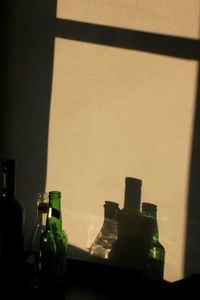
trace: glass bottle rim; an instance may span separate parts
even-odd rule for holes
[[[56,191],[50,191],[49,194],[49,198],[51,198],[55,196],[61,197],[61,193],[62,192],[58,191],[54,190]]]
[[[38,192],[37,195],[37,201],[40,202],[48,202],[49,193],[47,192]]]

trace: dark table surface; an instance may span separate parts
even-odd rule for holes
[[[189,292],[192,296],[195,292],[200,290],[200,274],[195,274],[187,278],[175,282],[159,281],[152,280],[145,278],[137,271],[130,269],[113,266],[107,264],[90,262],[68,258],[67,263],[67,271],[64,279],[64,283],[60,284],[56,284],[52,282],[48,285],[39,286],[33,284],[30,279],[30,274],[26,273],[22,281],[18,281],[17,279],[15,283],[7,281],[6,282],[1,280],[1,286],[0,299],[4,300],[11,299],[32,299],[37,300],[41,299],[70,300],[102,300],[125,299],[137,299],[145,297],[150,297],[162,299],[166,297],[173,297],[176,292]]]

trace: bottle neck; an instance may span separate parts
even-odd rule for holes
[[[143,229],[149,238],[150,238],[155,242],[159,241],[159,235],[157,219],[157,209],[156,205],[143,203],[142,211],[143,225]]]
[[[55,232],[61,233],[62,231],[62,224],[61,205],[61,196],[59,192],[50,192],[49,195],[49,211],[47,219],[47,229],[50,230],[57,231]]]
[[[105,201],[104,208],[104,220],[107,219],[111,219],[115,220],[117,219],[117,215],[119,211],[119,204],[115,202],[109,201]]]
[[[4,196],[4,197],[13,198],[15,195],[15,169],[14,164],[11,166],[7,167],[3,167],[3,187],[2,192]]]
[[[137,178],[126,177],[125,181],[125,185],[124,202],[124,209],[125,211],[130,212],[138,211],[140,210],[141,194],[142,180],[141,180]]]
[[[37,196],[37,200],[36,198],[37,203],[37,207],[38,221],[42,226],[44,226],[46,225],[46,221],[48,212],[49,202],[48,193],[44,193],[38,193]]]

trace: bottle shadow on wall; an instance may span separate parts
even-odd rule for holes
[[[90,255],[102,259],[108,263],[117,266],[134,269],[138,271],[146,278],[154,280],[163,280],[164,268],[165,250],[163,246],[159,241],[159,234],[157,218],[157,207],[155,204],[144,202],[141,205],[141,194],[142,180],[136,178],[126,177],[125,182],[124,207],[120,210],[117,202],[105,201],[104,208],[104,219],[103,224],[98,234],[90,247]]]

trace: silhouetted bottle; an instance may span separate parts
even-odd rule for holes
[[[146,265],[145,267],[147,276],[153,279],[158,280],[162,280],[163,278],[164,268],[165,250],[163,246],[159,241],[159,236],[157,220],[157,206],[153,204],[149,203],[142,203],[142,231],[144,255],[144,261]]]
[[[125,179],[125,184],[124,203],[124,210],[128,212],[131,212],[140,211],[141,198],[141,194],[142,180],[137,178],[127,177]]]
[[[0,199],[0,268],[1,278],[5,278],[7,274],[10,280],[18,280],[22,274],[23,266],[23,245],[24,241],[23,232],[25,213],[23,204],[20,200],[16,198],[15,191],[15,160],[7,159],[2,160],[3,181],[3,185],[2,192]]]
[[[108,259],[113,246],[116,241],[118,237],[118,232],[117,215],[119,210],[118,203],[117,203],[110,201],[105,201],[104,208],[104,219],[103,224],[100,231],[96,237],[90,248],[90,254],[93,255],[106,259]]]
[[[66,269],[67,249],[67,245],[68,239],[66,234],[62,228],[61,202],[61,193],[58,191],[50,191],[49,194],[49,210],[47,219],[46,224],[46,230],[42,235],[40,239],[40,264],[41,262],[40,269],[40,277],[41,283],[49,284],[49,283],[53,282],[57,283],[61,283],[64,279]]]
[[[137,247],[138,247],[137,242],[137,234],[141,227],[141,215],[140,210],[141,192],[142,180],[136,178],[126,177],[125,182],[124,205],[123,209],[119,211],[117,221],[118,219],[118,239],[114,246],[110,257],[112,264],[133,268],[138,268],[138,261],[137,252],[138,254]]]

